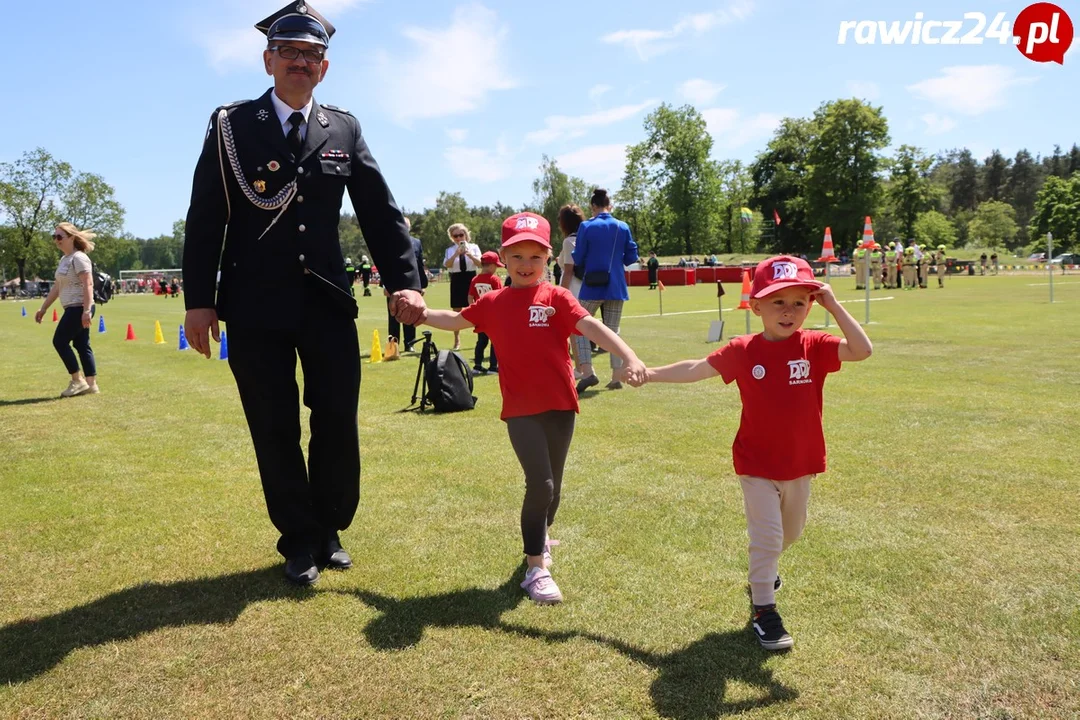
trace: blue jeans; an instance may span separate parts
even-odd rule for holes
[[[97,375],[95,358],[90,345],[90,330],[82,326],[81,318],[83,313],[83,305],[65,307],[54,334],[53,345],[63,362],[70,375],[79,372],[79,360],[81,360],[84,377],[93,377]],[[91,306],[92,318],[95,309]],[[78,352],[78,361],[75,357]]]

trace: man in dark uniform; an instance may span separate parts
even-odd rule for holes
[[[659,261],[654,251],[650,251],[650,255],[647,264],[649,287],[650,290],[658,288],[658,279]]]
[[[356,118],[344,110],[315,102],[311,94],[330,66],[324,55],[335,28],[301,0],[256,25],[269,39],[262,58],[275,86],[257,100],[225,105],[214,112],[194,175],[191,204],[187,215],[184,260],[187,338],[198,351],[210,357],[209,332],[219,341],[219,320],[228,321],[229,360],[250,429],[270,518],[281,535],[276,547],[286,559],[285,574],[293,582],[306,585],[317,581],[320,566],[343,569],[353,564],[337,534],[350,525],[358,504],[360,465],[357,416],[360,374],[355,301],[350,294],[337,230],[343,195],[348,190],[359,224],[391,293],[391,309],[401,322],[415,323],[425,308],[412,246],[402,215],[363,138]],[[297,355],[304,374],[304,404],[311,409],[307,466],[300,443],[299,392],[295,377]],[[220,266],[220,286],[215,293],[215,278]]]
[[[365,254],[362,258],[360,266],[360,272],[364,290],[363,291],[363,296],[367,297],[371,296],[371,293],[369,285],[371,280],[372,272],[372,266],[370,261]]]
[[[394,317],[393,313],[389,311],[388,330],[388,338],[392,337],[399,339],[405,352],[413,352],[416,341],[416,329],[414,325],[408,324],[404,325],[403,337],[401,323]],[[410,234],[410,239],[412,243],[413,251],[420,277],[421,295],[425,292],[428,282],[425,262],[424,261],[421,241]],[[406,227],[411,230],[411,221],[405,216]],[[388,312],[390,307],[388,301]],[[384,294],[386,293],[384,284]]]
[[[350,294],[351,296],[355,297],[355,289],[356,269],[350,257],[345,259],[345,270],[348,282]]]

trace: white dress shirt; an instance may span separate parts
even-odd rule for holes
[[[476,271],[476,266],[470,256],[481,257],[480,246],[470,242],[466,242],[467,254],[465,255],[466,263],[466,272]],[[444,268],[448,260],[454,257],[457,250],[457,244],[446,249],[444,257]],[[460,258],[454,258],[454,261],[448,269],[450,273],[455,273],[460,272]]]
[[[308,126],[308,120],[313,104],[313,98],[302,108],[298,110],[294,109],[277,97],[276,91],[270,93],[272,104],[281,124],[284,135],[287,137],[291,129],[291,125],[288,121],[290,116],[295,112],[301,112],[304,117],[304,122],[301,124],[299,132],[302,141],[306,139],[306,133]]]

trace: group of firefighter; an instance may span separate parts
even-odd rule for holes
[[[920,247],[912,241],[905,247],[898,239],[889,244],[870,247],[859,246],[853,251],[852,259],[856,280],[856,290],[866,289],[868,282],[872,282],[875,290],[883,286],[887,289],[904,289],[927,288],[932,267],[936,272],[938,287],[943,289],[946,270],[945,245],[939,245],[935,253],[927,246]]]

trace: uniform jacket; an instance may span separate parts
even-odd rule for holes
[[[345,110],[313,102],[300,157],[293,156],[270,99],[271,89],[258,99],[225,106],[214,112],[194,174],[191,202],[187,216],[183,264],[187,309],[216,307],[220,319],[252,326],[297,327],[303,320],[303,299],[311,287],[328,294],[342,310],[356,316],[337,232],[344,192],[348,191],[365,240],[388,290],[420,289],[420,281],[412,244],[402,214],[363,138],[357,119]],[[293,178],[298,182],[295,195],[279,218],[280,208],[269,210],[257,206],[245,195],[230,164],[224,140],[220,138],[218,113],[226,110],[242,178],[260,199],[274,198]],[[220,266],[220,284],[214,284]]]

